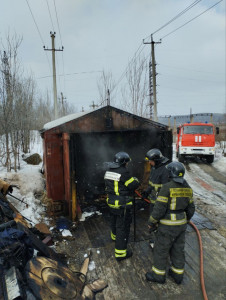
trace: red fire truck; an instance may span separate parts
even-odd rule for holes
[[[210,123],[202,123],[198,122],[190,123],[189,122],[179,126],[177,129],[177,134],[176,153],[177,157],[180,162],[184,162],[186,156],[190,156],[202,158],[205,158],[208,163],[212,163],[214,161],[215,147],[215,132],[219,135],[219,128],[214,129],[214,125]]]

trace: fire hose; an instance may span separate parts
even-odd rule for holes
[[[198,229],[192,221],[189,221],[189,224],[193,227],[197,234],[199,242],[200,254],[200,279],[202,291],[204,299],[204,300],[208,300],[207,294],[205,288],[204,278],[203,265],[203,250],[201,237],[200,233]]]
[[[201,236],[199,231],[195,224],[191,221],[189,221],[189,223],[194,229],[198,237],[199,242],[200,256],[200,279],[201,287],[204,299],[204,300],[208,300],[207,294],[206,292],[204,279],[203,262],[203,250]],[[144,199],[140,193],[136,190],[135,189],[135,193],[141,198],[148,203],[152,203],[147,199]]]

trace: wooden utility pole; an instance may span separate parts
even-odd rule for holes
[[[95,107],[97,107],[99,106],[95,104],[93,100],[92,102],[93,103],[89,106],[93,108],[94,111]]]
[[[64,116],[65,114],[65,109],[64,100],[66,100],[66,97],[64,97],[62,91],[61,94],[61,98],[63,113]]]
[[[144,42],[143,40],[143,44],[151,44],[151,61],[149,65],[149,86],[150,104],[150,114],[152,114],[152,106],[154,106],[154,121],[158,121],[157,112],[157,108],[156,83],[156,66],[155,59],[154,44],[159,44],[162,42],[155,42],[154,43],[153,38],[151,34],[151,42]],[[153,100],[155,101],[152,101],[152,94],[153,96]],[[152,115],[150,117],[152,120]],[[153,88],[153,93],[152,90],[152,86]],[[151,79],[152,77],[153,79],[152,81]],[[152,83],[153,80],[153,84]]]
[[[62,49],[55,49],[55,40],[54,42],[56,32],[50,32],[50,34],[52,41],[52,49],[45,48],[45,46],[44,45],[44,50],[48,51],[52,51],[52,58],[53,76],[53,85],[54,103],[54,114],[56,120],[58,117],[57,99],[57,93],[56,78],[56,74],[55,57],[55,52],[58,51],[63,51],[63,46]]]
[[[110,92],[108,88],[107,93],[107,106],[111,105],[110,104]]]

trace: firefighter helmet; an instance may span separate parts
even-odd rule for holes
[[[117,168],[123,165],[124,165],[130,161],[131,159],[128,153],[122,151],[117,153],[116,153],[114,158],[114,162],[112,163],[110,167],[113,168]]]
[[[160,150],[156,148],[149,150],[146,154],[145,160],[147,161],[151,161],[151,160],[158,164],[159,163],[166,163],[169,159],[163,156]]]
[[[166,167],[169,171],[169,177],[173,179],[176,182],[183,183],[184,181],[185,168],[183,164],[179,162],[176,161],[174,162],[169,163]]]

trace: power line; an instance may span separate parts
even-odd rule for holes
[[[59,74],[58,77],[61,76],[68,76],[80,74],[85,74],[96,73],[100,73],[103,71],[92,71],[88,72],[77,72],[65,74]],[[52,77],[52,75],[47,75],[49,76],[45,76],[37,78],[37,79],[41,79],[45,78]]]
[[[28,2],[28,0],[26,0],[26,2],[27,4],[31,14],[36,27],[38,32],[43,45],[46,44],[44,42],[41,34],[36,21],[33,14],[30,6]],[[49,67],[51,70],[51,67],[49,59],[46,53],[46,55],[48,61]]]
[[[135,62],[137,58],[141,53],[145,47],[145,45],[144,47],[143,43],[142,42],[136,51],[133,57],[128,64],[126,68],[122,74],[112,90],[112,92],[121,81],[124,78],[128,71],[131,64]],[[139,50],[140,49],[142,45],[143,45],[143,47],[140,51]],[[137,56],[138,50],[139,52],[139,54]]]
[[[159,31],[165,27],[178,18],[186,12],[197,4],[203,0],[197,0],[194,2],[177,15],[172,19],[166,23],[166,24],[162,26],[153,33],[145,38],[144,40],[148,38],[152,35]],[[131,63],[135,62],[136,55],[140,48],[142,44],[141,44],[135,53],[133,57],[129,63],[128,63],[127,67],[120,77],[118,81],[115,86],[115,87],[119,84],[126,74],[129,68],[130,64],[133,64]],[[139,54],[143,51],[143,50],[145,46],[144,45]]]
[[[51,22],[53,31],[55,31],[52,18],[50,11],[49,4],[48,5],[48,0],[46,0],[47,5],[48,9]]]
[[[28,6],[31,14],[34,22],[36,26],[38,32],[43,45],[45,44],[41,35],[40,31],[36,22],[33,14],[29,4],[28,1],[29,0],[26,0]]]
[[[155,31],[153,33],[145,38],[146,39],[152,36],[151,35],[153,35],[167,26],[182,15],[192,8],[196,5],[201,1],[203,0],[197,0],[194,2],[186,8],[173,18],[170,20],[165,24]]]
[[[57,21],[57,25],[58,27],[59,33],[61,44],[62,45],[63,45],[62,40],[61,33],[60,29],[58,16],[56,6],[55,0],[53,0],[55,11]],[[62,63],[63,67],[64,81],[64,89],[66,93],[66,89],[65,76],[64,60],[64,55],[62,51]]]
[[[57,24],[59,32],[61,42],[61,46],[63,46],[62,42],[61,33],[59,25],[58,17],[56,7],[55,0],[53,0],[55,9],[56,18],[57,20]]]
[[[198,15],[182,25],[177,28],[161,38],[161,40],[166,37],[170,35],[176,31],[183,27],[197,18],[211,9],[224,0],[221,0],[219,1],[204,11]]]

